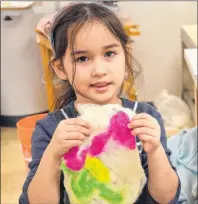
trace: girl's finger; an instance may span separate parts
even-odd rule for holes
[[[82,126],[76,125],[67,125],[67,128],[66,126],[65,130],[67,133],[74,132],[78,132],[84,134],[86,136],[90,136],[91,132],[91,130]]]
[[[132,120],[130,124],[129,123],[128,128],[144,127],[146,127],[154,129],[156,126],[156,125],[153,121],[146,119],[141,119],[137,120],[132,121],[134,120]]]
[[[159,142],[158,141],[157,138],[153,137],[149,135],[143,134],[142,134],[138,136],[139,138],[143,143],[146,142],[155,144]]]
[[[148,128],[146,127],[140,127],[142,128],[137,128],[133,129],[132,133],[131,131],[132,135],[138,135],[138,136],[143,134],[148,135],[154,137],[156,136],[156,132],[155,129]]]
[[[153,120],[154,122],[155,118],[154,118],[150,115],[146,113],[138,113],[140,114],[136,114],[132,119],[132,121],[142,119],[146,119]]]
[[[90,124],[86,121],[83,120],[79,118],[73,118],[69,119],[63,120],[63,123],[66,125],[76,125],[81,126],[87,128],[91,128]]]
[[[66,141],[65,142],[65,148],[70,148],[82,145],[83,141],[79,140],[68,140]]]
[[[79,140],[83,141],[86,137],[84,134],[77,132],[70,132],[66,134],[65,134],[63,139],[65,139],[63,140],[67,142],[69,140]]]

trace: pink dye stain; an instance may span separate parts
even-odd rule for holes
[[[88,149],[84,149],[79,157],[77,157],[77,153],[79,149],[79,147],[74,147],[69,150],[71,151],[67,151],[69,152],[63,156],[64,159],[67,167],[70,169],[72,169],[74,171],[79,171],[84,165],[86,156],[88,152]]]
[[[120,112],[112,117],[110,121],[109,133],[108,134],[113,136],[113,139],[118,143],[130,149],[135,149],[136,145],[136,141],[134,136],[132,136],[131,131],[127,126],[130,122],[129,118],[127,114],[121,111]]]
[[[92,143],[89,149],[89,154],[92,156],[96,156],[100,154],[101,152],[105,151],[104,148],[105,150],[105,145],[106,145],[111,136],[109,133],[109,131],[102,133],[97,135],[93,138]]]
[[[127,126],[130,122],[129,118],[127,114],[121,111],[120,111],[110,119],[110,124],[106,132],[97,135],[93,138],[92,143],[90,147],[83,150],[80,156],[76,156],[79,149],[79,147],[77,147],[71,148],[69,152],[64,155],[64,158],[66,166],[70,169],[74,171],[78,171],[83,168],[87,154],[94,156],[96,156],[105,151],[105,146],[109,140],[110,138],[114,140],[119,144],[127,148],[132,150],[135,149],[136,145],[136,141],[134,136],[132,134],[131,136],[131,131]]]

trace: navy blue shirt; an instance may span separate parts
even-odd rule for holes
[[[52,113],[50,113],[43,119],[38,121],[34,132],[32,138],[32,160],[29,165],[30,170],[25,182],[23,186],[23,191],[19,199],[19,204],[29,204],[27,193],[28,187],[36,172],[39,164],[42,158],[44,152],[50,142],[55,130],[57,126],[61,120],[65,119],[65,118],[60,110],[57,111]],[[141,113],[143,112],[149,114],[157,120],[161,128],[161,135],[160,140],[163,147],[165,151],[171,165],[176,172],[176,170],[171,163],[170,160],[171,151],[167,147],[167,139],[161,115],[157,112],[155,108],[148,104],[143,102],[138,104],[137,108],[136,113]],[[152,204],[157,203],[151,196],[149,193],[147,184],[145,186],[136,204]],[[64,175],[61,171],[60,190],[60,204],[70,204],[65,187],[63,182],[64,180]],[[74,107],[74,101],[73,101],[64,108],[64,112],[70,117],[68,118],[73,118],[78,117],[78,114]],[[148,177],[148,173],[147,156],[145,152],[141,151],[140,155],[142,166],[144,170],[147,177]],[[123,107],[133,109],[135,102],[126,99],[122,99],[123,103]],[[179,182],[179,186],[175,198],[169,203],[173,204],[177,203],[180,193],[181,187]]]

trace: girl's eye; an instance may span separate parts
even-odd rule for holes
[[[78,58],[77,57],[76,62],[80,62],[81,63],[85,62],[89,60],[88,57],[83,56]]]
[[[106,53],[105,52],[105,57],[109,57],[110,58],[114,56],[115,54],[116,56],[116,53],[111,51],[110,51]]]

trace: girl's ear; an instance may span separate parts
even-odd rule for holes
[[[59,78],[63,80],[67,80],[67,76],[64,70],[64,68],[63,68],[60,60],[55,60],[52,62],[52,66],[54,71]]]

